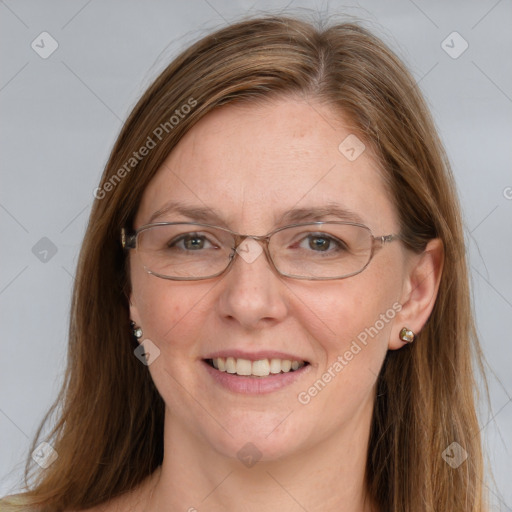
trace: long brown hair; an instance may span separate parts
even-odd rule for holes
[[[272,96],[300,95],[307,100],[320,101],[349,117],[359,135],[379,156],[400,221],[404,242],[412,250],[421,251],[430,239],[439,237],[444,244],[445,260],[439,292],[432,314],[414,344],[387,354],[378,382],[366,469],[368,489],[379,509],[386,512],[421,511],[482,512],[485,508],[482,492],[483,467],[478,424],[475,409],[475,387],[472,359],[481,360],[472,317],[461,220],[452,174],[428,110],[414,80],[393,52],[380,40],[356,23],[340,23],[321,30],[304,21],[279,15],[241,21],[205,37],[178,56],[149,87],[128,118],[116,142],[98,188],[79,259],[71,311],[68,366],[65,383],[52,412],[58,416],[49,440],[60,456],[48,469],[38,472],[24,497],[45,512],[92,507],[137,486],[161,464],[163,455],[163,403],[146,368],[134,356],[135,342],[131,334],[127,294],[129,283],[120,237],[121,227],[130,227],[145,187],[181,138],[197,121],[221,105],[237,101],[263,101]],[[442,452],[455,441],[470,455],[456,470],[443,460]],[[141,147],[149,148],[144,155],[133,156]]]

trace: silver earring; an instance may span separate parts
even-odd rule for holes
[[[401,329],[399,336],[400,340],[407,343],[411,343],[415,341],[416,336],[413,331],[405,327]]]
[[[133,334],[138,341],[143,336],[143,332],[141,328],[137,326],[136,325],[134,322],[131,322],[131,326]]]

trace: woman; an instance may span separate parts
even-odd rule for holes
[[[321,31],[302,21],[281,16],[241,21],[200,40],[171,63],[139,101],[118,138],[98,189],[81,253],[74,292],[67,379],[58,402],[59,417],[52,435],[41,449],[42,467],[21,506],[44,511],[276,510],[371,511],[484,511],[483,468],[474,397],[472,355],[480,356],[471,314],[460,214],[450,170],[423,99],[405,67],[383,43],[358,25],[340,24]]]

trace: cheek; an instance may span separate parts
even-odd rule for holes
[[[146,273],[136,272],[132,279],[132,300],[136,309],[139,320],[144,332],[144,338],[148,338],[158,345],[161,350],[170,352],[189,345],[198,335],[209,309],[206,305],[206,299],[208,295],[208,289],[205,290],[204,284],[200,285],[196,283],[181,283],[157,278]]]
[[[337,382],[331,389],[343,387],[343,394],[350,390],[357,394],[364,393],[372,386],[379,372],[388,348],[391,330],[401,306],[397,300],[399,296],[399,282],[396,275],[387,268],[383,271],[376,265],[373,270],[369,267],[362,273],[346,280],[323,284],[321,294],[315,287],[299,292],[303,299],[300,308],[301,322],[316,346],[318,366],[315,377],[328,371],[332,376],[326,376],[326,380]],[[333,373],[338,378],[332,378]]]
[[[387,351],[389,335],[396,313],[394,297],[398,295],[394,280],[389,276],[383,276],[376,288],[376,273],[367,268],[365,272],[343,281],[323,283],[321,289],[318,285],[295,291],[302,300],[295,303],[295,312],[308,336],[316,347],[317,362],[310,376],[298,392],[295,400],[302,419],[302,427],[306,432],[310,429],[320,436],[328,436],[340,431],[340,425],[359,425],[365,416],[370,414],[373,407],[375,384]],[[316,418],[322,418],[320,425]]]
[[[302,292],[303,304],[300,309],[304,325],[309,327],[317,342],[329,350],[342,350],[349,340],[358,340],[363,343],[376,339],[387,341],[397,311],[400,307],[396,300],[399,295],[389,284],[382,281],[377,289],[374,283],[361,274],[345,281],[324,286],[321,293],[312,288],[311,293]]]

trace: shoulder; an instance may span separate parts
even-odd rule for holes
[[[0,512],[38,512],[38,509],[31,506],[26,498],[21,494],[0,498]],[[111,502],[81,512],[118,512],[119,510],[116,503]],[[75,511],[68,510],[64,512],[77,512]]]
[[[65,510],[65,512],[144,512],[148,501],[151,497],[154,488],[159,478],[160,468],[158,468],[137,486],[121,495],[116,496],[98,505],[86,510],[80,508],[80,511],[72,509]],[[38,512],[38,508],[31,506],[28,498],[21,493],[16,495],[7,496],[4,498],[0,497],[0,512]]]
[[[24,499],[23,495],[12,495],[0,499],[0,512],[35,512],[33,508],[29,507],[26,500]]]

